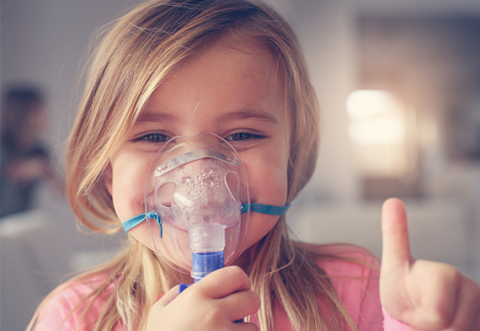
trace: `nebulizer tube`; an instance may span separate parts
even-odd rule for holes
[[[189,230],[189,236],[190,246],[192,253],[192,266],[191,275],[195,282],[200,280],[210,273],[216,270],[224,267],[225,229],[225,227],[220,225],[212,225],[214,226],[199,228],[194,228]]]

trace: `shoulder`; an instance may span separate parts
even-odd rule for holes
[[[331,282],[336,291],[339,298],[356,324],[359,330],[367,329],[372,330],[382,330],[382,320],[383,320],[379,295],[379,277],[380,263],[378,259],[366,249],[357,246],[340,244],[338,245],[307,245],[307,249],[315,253],[317,265],[328,275]]]
[[[47,297],[43,307],[40,312],[36,325],[35,330],[49,330],[56,327],[60,330],[87,330],[94,325],[103,310],[108,299],[114,290],[114,283],[108,283],[109,276],[105,275],[96,275],[84,279],[69,281],[61,285]],[[101,286],[106,286],[100,293],[96,293]]]

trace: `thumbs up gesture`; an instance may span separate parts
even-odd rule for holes
[[[456,270],[453,266],[436,262],[421,260],[415,260],[411,257],[405,208],[402,202],[397,199],[389,199],[384,203],[382,213],[382,232],[383,242],[382,261],[380,281],[380,293],[382,304],[386,311],[395,318],[409,325],[410,330],[480,331],[480,290],[479,286]]]

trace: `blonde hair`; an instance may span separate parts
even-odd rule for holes
[[[106,188],[103,175],[109,164],[109,159],[130,129],[151,94],[167,75],[190,58],[223,37],[233,34],[264,48],[276,63],[284,80],[285,98],[290,124],[290,151],[288,171],[288,202],[292,201],[311,177],[316,163],[319,140],[317,100],[309,79],[304,59],[293,31],[284,19],[265,5],[242,0],[169,0],[148,2],[137,7],[117,21],[103,38],[92,61],[86,84],[85,94],[69,139],[66,162],[68,194],[73,210],[82,224],[96,232],[111,233],[121,230],[121,223],[115,213],[111,197]],[[315,252],[289,239],[285,219],[283,215],[268,235],[250,249],[252,263],[247,270],[252,280],[252,287],[261,297],[262,304],[257,316],[262,330],[274,330],[274,311],[278,304],[284,308],[293,326],[298,330],[338,330],[348,327],[355,328],[326,274],[317,265],[318,259],[333,257]],[[158,293],[165,293],[174,285],[176,274],[150,251],[129,236],[129,244],[114,260],[75,278],[75,281],[86,281],[95,274],[109,274],[109,279],[82,302],[95,300],[111,282],[116,281],[116,287],[93,330],[109,330],[121,319],[128,330],[141,330],[145,328],[149,309],[158,298]],[[329,312],[328,319],[320,313],[318,298]],[[69,285],[62,285],[54,293]]]

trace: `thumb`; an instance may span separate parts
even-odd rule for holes
[[[401,200],[394,198],[385,201],[382,210],[382,239],[383,243],[382,252],[382,259],[380,277],[380,296],[383,307],[393,316],[400,320],[403,313],[408,307],[409,297],[407,289],[405,285],[408,278],[410,267],[410,251],[406,215],[405,208]]]
[[[403,269],[406,273],[411,261],[409,240],[407,222],[405,207],[402,201],[396,198],[392,198],[385,201],[382,210],[382,239],[383,243],[382,252],[382,266],[381,268],[382,276],[386,276],[385,274]]]

